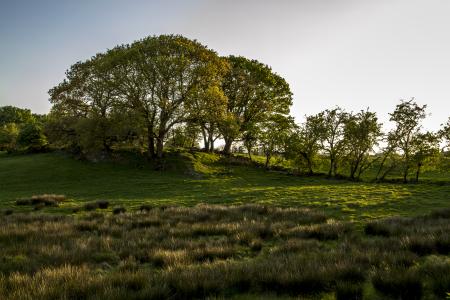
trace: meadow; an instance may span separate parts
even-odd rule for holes
[[[375,183],[289,175],[284,172],[264,170],[238,158],[224,158],[214,154],[182,152],[167,156],[165,171],[153,171],[150,165],[139,160],[128,159],[96,163],[76,160],[62,153],[52,153],[29,155],[0,155],[0,299],[7,299],[331,299],[446,299],[450,290],[450,214],[449,205],[450,185],[441,181],[415,184]]]

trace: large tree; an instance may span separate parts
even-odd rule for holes
[[[197,42],[180,36],[172,35],[163,35],[156,37],[150,37],[134,43],[129,46],[118,48],[111,53],[124,52],[124,54],[114,67],[115,71],[114,81],[123,102],[141,113],[146,125],[149,143],[149,152],[151,156],[153,140],[156,140],[156,154],[160,159],[163,154],[163,147],[167,134],[174,125],[187,121],[189,117],[189,104],[199,96],[207,93],[206,91],[220,85],[222,77],[227,70],[227,65],[226,61],[218,57],[216,53]]]
[[[135,121],[138,126],[138,132],[146,131],[148,152],[149,156],[162,157],[164,144],[169,131],[176,125],[189,120],[189,113],[188,104],[206,91],[220,86],[222,77],[227,70],[227,65],[226,61],[218,57],[214,51],[208,49],[199,43],[180,36],[172,35],[162,35],[149,37],[129,45],[118,46],[85,62],[76,64],[67,72],[67,79],[62,83],[50,91],[51,99],[54,105],[54,111],[59,111],[68,116],[103,121],[94,123],[97,128],[110,128],[108,121],[112,112],[119,113],[125,113],[136,117]]]
[[[220,131],[225,141],[224,152],[230,154],[232,143],[257,124],[269,119],[272,114],[288,115],[292,101],[292,94],[288,84],[283,78],[272,71],[271,68],[255,60],[250,60],[243,57],[230,56],[227,59],[232,69],[224,78],[222,86],[224,92],[228,99],[226,116],[220,124]]]

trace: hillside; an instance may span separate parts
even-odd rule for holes
[[[63,154],[53,153],[18,156],[0,155],[0,207],[16,210],[26,210],[31,208],[14,206],[17,199],[39,194],[64,194],[69,199],[58,208],[45,208],[43,212],[71,213],[72,209],[88,201],[101,200],[109,200],[113,206],[122,205],[131,210],[138,208],[141,204],[162,205],[182,205],[193,206],[200,203],[217,204],[232,204],[255,203],[267,205],[311,207],[325,211],[337,217],[357,220],[368,218],[396,215],[415,215],[428,212],[433,209],[449,207],[450,185],[422,184],[378,184],[329,179],[318,177],[297,177],[240,164],[233,163],[214,154],[181,152],[171,154],[166,160],[166,172],[154,171],[152,167],[135,160],[128,160],[124,162],[105,162],[95,163],[75,160]]]

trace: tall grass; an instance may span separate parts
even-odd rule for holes
[[[228,297],[248,293],[256,295],[319,296],[323,294],[335,294],[337,299],[361,299],[365,292],[363,287],[372,285],[380,297],[414,299],[420,296],[441,297],[448,292],[450,265],[437,247],[447,237],[450,219],[443,213],[405,219],[387,219],[371,223],[363,233],[352,222],[338,222],[322,213],[307,209],[269,207],[257,205],[227,206],[201,204],[195,207],[153,207],[115,214],[111,212],[84,212],[71,216],[46,215],[37,213],[4,215],[0,218],[0,299],[185,299],[215,297]],[[420,252],[410,245],[421,240],[434,242],[432,251]],[[390,234],[378,234],[376,230],[366,230],[375,224]]]

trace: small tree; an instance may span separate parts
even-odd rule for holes
[[[396,122],[395,136],[397,140],[398,149],[402,152],[403,173],[403,180],[406,184],[412,157],[412,141],[414,137],[419,131],[421,127],[420,123],[426,116],[426,105],[420,106],[416,103],[413,97],[410,101],[402,101],[398,104],[394,112],[389,116],[391,116],[390,120]]]
[[[306,122],[300,126],[296,133],[296,137],[291,140],[292,145],[294,148],[293,152],[295,157],[299,156],[300,159],[305,162],[308,174],[311,175],[314,173],[313,169],[315,157],[316,157],[321,147],[320,141],[324,138],[326,131],[325,125],[323,121],[323,113],[319,113],[319,114],[311,116],[306,116]]]
[[[47,145],[47,140],[45,136],[41,127],[35,123],[27,123],[22,127],[18,136],[17,141],[18,145],[24,148],[29,151],[40,151],[44,149]]]
[[[370,158],[370,154],[376,145],[381,134],[381,125],[378,121],[376,113],[367,111],[361,111],[354,115],[348,115],[344,127],[344,136],[347,154],[346,155],[346,159],[350,167],[350,179],[359,179],[361,175],[373,162]]]
[[[340,108],[338,107],[331,110],[326,110],[320,114],[320,122],[322,122],[322,127],[324,131],[321,137],[321,147],[323,151],[327,154],[329,161],[329,167],[328,176],[337,176],[338,161],[342,158],[343,151],[345,146],[344,133],[344,125],[347,118],[347,114]]]
[[[421,169],[424,165],[430,162],[439,155],[439,136],[431,132],[424,133],[418,133],[412,138],[411,143],[411,163],[414,163],[416,167],[415,178],[416,182],[418,182]]]
[[[276,153],[281,154],[284,152],[287,140],[291,133],[293,126],[293,121],[291,117],[287,117],[283,115],[272,115],[269,119],[261,123],[261,126],[258,135],[258,139],[261,147],[266,158],[265,167],[268,169],[271,157]]]

